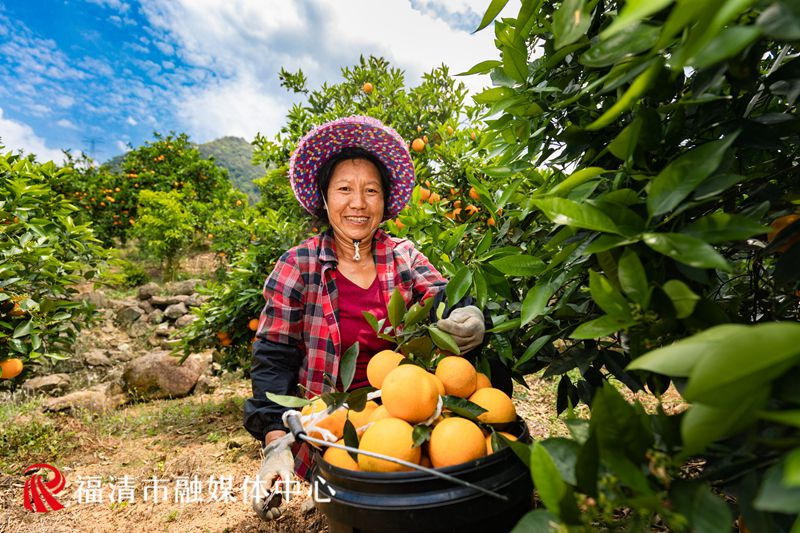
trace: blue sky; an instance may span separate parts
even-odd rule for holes
[[[282,66],[292,71],[302,67],[312,87],[341,79],[339,69],[356,63],[360,54],[382,55],[406,72],[408,82],[414,85],[421,74],[445,62],[455,72],[464,71],[480,60],[496,58],[491,28],[471,35],[490,1],[486,0],[139,0],[0,0],[0,138],[7,149],[36,153],[41,160],[62,159],[61,148],[87,152],[100,162],[152,138],[152,132],[186,131],[194,141],[203,142],[225,135],[236,135],[251,140],[257,132],[272,136],[279,128],[293,97],[279,87],[277,73]],[[464,80],[474,92],[489,81],[473,76]]]

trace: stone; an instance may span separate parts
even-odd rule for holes
[[[195,292],[196,286],[203,283],[203,280],[197,279],[188,279],[190,280],[185,280],[167,283],[165,286],[165,291],[167,294],[182,295],[190,295]]]
[[[174,324],[176,328],[183,328],[195,322],[198,318],[196,315],[188,313],[176,319],[175,324]]]
[[[112,350],[109,355],[112,360],[116,361],[120,361],[124,362],[129,361],[134,357],[134,353],[131,347],[128,343],[122,343],[117,346],[116,350]]]
[[[164,319],[164,315],[163,311],[159,309],[155,309],[152,313],[149,314],[148,318],[148,322],[153,325],[162,323]]]
[[[160,294],[161,290],[158,284],[150,282],[146,284],[139,287],[137,291],[137,298],[140,300],[147,300],[151,298],[156,295]]]
[[[172,330],[168,322],[162,322],[157,326],[155,330],[155,335],[163,337],[167,337],[171,334]]]
[[[68,410],[83,409],[95,412],[107,412],[127,403],[128,397],[119,383],[115,382],[109,382],[96,385],[88,389],[74,392],[61,397],[49,399],[43,405],[43,411],[61,411]]]
[[[193,391],[194,394],[209,394],[214,392],[218,388],[220,384],[220,379],[216,376],[211,376],[204,374],[199,377]]]
[[[162,338],[159,344],[160,347],[165,350],[171,351],[178,347],[181,343],[180,339]]]
[[[100,349],[94,349],[89,351],[84,355],[84,359],[87,365],[92,366],[109,366],[113,364],[113,363],[105,353]]]
[[[171,305],[165,309],[164,314],[168,319],[174,320],[188,313],[188,309],[184,303],[177,303],[172,305]]]
[[[36,377],[26,380],[21,386],[24,391],[31,394],[43,393],[48,394],[57,394],[65,391],[71,382],[70,374],[60,373]]]
[[[190,296],[184,295],[173,295],[169,296],[157,296],[153,297],[150,301],[154,306],[159,307],[167,307],[179,303],[184,303],[190,299]]]
[[[122,326],[126,326],[135,322],[143,315],[145,314],[144,310],[139,307],[135,305],[129,305],[124,307],[117,312],[116,317],[117,322]]]
[[[139,307],[144,310],[146,314],[152,313],[155,309],[155,307],[147,300],[143,300],[145,301],[140,301],[138,304]]]
[[[79,295],[79,299],[86,301],[95,306],[96,308],[101,309],[105,307],[108,303],[104,293],[97,291],[93,291]]]
[[[143,337],[149,335],[150,331],[150,327],[146,320],[139,320],[130,325],[130,326],[127,330],[128,336],[135,338]]]
[[[153,399],[181,397],[189,394],[199,378],[207,369],[211,358],[202,354],[191,354],[181,365],[178,358],[165,351],[155,351],[130,361],[125,367],[122,377],[125,389],[131,394],[143,399]]]

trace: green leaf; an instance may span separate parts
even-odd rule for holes
[[[552,28],[555,39],[555,50],[559,49],[574,42],[584,35],[588,29],[591,22],[591,15],[587,8],[587,4],[586,0],[564,0],[559,8],[553,15],[553,21]]]
[[[357,449],[359,444],[358,435],[355,427],[348,417],[345,421],[343,428],[343,439],[345,445]],[[354,452],[349,451],[347,452],[354,461],[358,463],[358,454]]]
[[[428,297],[421,306],[420,303],[414,303],[406,313],[403,322],[405,327],[407,328],[418,323],[428,317],[435,299],[434,297]]]
[[[757,20],[757,24],[763,31],[765,35],[773,39],[789,41],[800,40],[800,19],[796,7],[793,11],[791,2],[775,2],[764,10],[759,16]]]
[[[671,345],[656,349],[645,354],[631,362],[625,370],[645,370],[662,374],[673,377],[688,377],[700,358],[711,348],[723,339],[739,331],[744,326],[727,324],[710,328],[702,332],[681,340]]]
[[[527,54],[527,50],[520,50],[519,48],[511,46],[501,46],[501,52],[503,60],[503,72],[511,78],[520,83],[524,83],[527,79],[528,75]]]
[[[520,318],[513,319],[501,322],[497,324],[492,328],[486,331],[493,333],[501,333],[513,330],[520,328],[521,322]]]
[[[517,523],[510,533],[554,533],[560,530],[558,525],[559,520],[555,515],[544,509],[535,509],[526,513]]]
[[[696,56],[687,60],[685,65],[700,69],[704,69],[737,55],[761,36],[761,30],[756,26],[734,26],[725,29],[699,51]]]
[[[631,0],[626,2],[624,7],[620,13],[608,27],[600,34],[600,38],[604,40],[610,38],[627,27],[640,21],[661,10],[672,3],[673,0]]]
[[[427,329],[434,344],[441,349],[452,353],[458,355],[460,354],[460,349],[450,334],[441,330],[435,326],[431,326]]]
[[[465,266],[459,269],[451,278],[446,287],[446,294],[448,302],[452,305],[457,304],[467,293],[472,283],[472,272]]]
[[[553,336],[547,335],[538,338],[530,344],[514,365],[515,369],[519,368],[536,355],[550,340]]]
[[[521,326],[526,325],[539,316],[544,315],[548,302],[558,288],[559,284],[553,281],[544,281],[540,280],[526,295],[521,307]]]
[[[638,116],[620,132],[608,146],[608,150],[616,157],[622,161],[626,161],[631,158],[639,141],[643,120]]]
[[[681,319],[689,317],[694,311],[696,304],[700,300],[700,296],[695,293],[683,282],[679,280],[670,280],[663,284],[662,289],[670,299],[676,311],[677,318]]]
[[[759,413],[760,418],[786,425],[800,428],[800,409],[794,409],[796,410],[773,411],[767,411]]]
[[[291,408],[301,408],[312,403],[312,400],[301,398],[296,396],[275,394],[270,392],[266,392],[267,399],[281,406]]]
[[[611,317],[621,322],[627,322],[632,320],[628,302],[613,286],[606,277],[590,269],[590,290],[592,298],[599,307]]]
[[[608,315],[605,315],[598,318],[582,324],[576,328],[570,336],[570,338],[577,339],[594,339],[607,336],[618,331],[634,326],[635,322],[627,322]]]
[[[611,124],[626,111],[632,108],[639,100],[645,96],[657,78],[663,67],[663,58],[658,57],[649,61],[651,61],[646,70],[637,76],[622,96],[607,110],[598,118],[587,126],[585,131],[597,131]]]
[[[584,251],[584,255],[598,254],[620,246],[623,246],[636,243],[639,239],[631,239],[616,235],[601,235],[591,243]]]
[[[800,361],[800,323],[779,322],[758,324],[751,326],[741,326],[716,342],[713,346],[709,346],[703,356],[693,368],[683,394],[688,401],[704,403],[724,407],[740,401],[742,395],[735,392],[756,389],[766,389],[769,382]]]
[[[12,338],[15,339],[28,335],[30,333],[32,325],[32,320],[28,320],[20,323],[14,330]]]
[[[431,432],[432,434],[433,427],[422,424],[417,424],[413,426],[412,437],[413,442],[412,447],[417,448],[421,446],[426,442],[430,440]]]
[[[503,64],[499,61],[495,60],[487,60],[478,63],[471,68],[467,71],[454,75],[457,76],[466,76],[478,74],[484,74],[488,73],[493,69]]]
[[[576,187],[583,184],[604,173],[609,172],[600,167],[588,167],[576,171],[567,178],[554,186],[554,187],[547,192],[548,195],[559,196],[563,196]]]
[[[743,240],[756,235],[767,233],[769,229],[750,217],[741,215],[718,212],[698,219],[682,230],[682,232],[709,243],[714,243]]]
[[[512,97],[515,93],[512,89],[505,87],[493,87],[485,90],[478,94],[473,96],[473,100],[478,104],[491,104],[500,100]]]
[[[499,14],[508,2],[508,0],[492,0],[479,25],[473,33],[477,32],[481,30],[490,24]]]
[[[534,201],[533,204],[540,209],[552,221],[557,224],[603,232],[621,234],[611,218],[598,209],[585,204],[580,204],[564,198],[542,198]]]
[[[728,272],[732,270],[731,265],[710,245],[703,241],[691,236],[677,233],[646,233],[642,235],[644,242],[652,249],[674,260],[696,268],[713,268]]]
[[[662,215],[673,209],[689,196],[696,188],[718,168],[725,153],[738,135],[738,132],[717,141],[706,143],[687,152],[668,164],[650,184],[647,201],[648,213],[653,217]]]
[[[754,507],[759,510],[772,512],[792,514],[800,513],[800,487],[792,487],[785,485],[784,480],[785,460],[782,460],[767,471],[759,491],[753,503]]]
[[[629,298],[640,306],[644,311],[648,308],[651,293],[645,270],[637,254],[628,247],[623,253],[618,262],[618,276],[621,288]]]
[[[405,302],[401,292],[400,292],[399,288],[395,288],[391,296],[387,309],[390,322],[393,328],[396,328],[402,324],[402,320],[406,312]]]
[[[605,383],[596,390],[592,403],[592,410],[590,424],[590,431],[596,435],[601,452],[601,458],[612,451],[621,453],[629,459],[635,462],[644,461],[645,455],[655,441],[648,416],[639,408],[632,405],[610,384]]]
[[[350,346],[341,357],[339,364],[339,374],[343,387],[344,392],[348,390],[352,382],[355,372],[356,366],[356,362],[359,352],[359,343],[356,342]]]
[[[562,479],[567,483],[571,485],[576,485],[575,469],[580,447],[579,443],[571,439],[560,437],[552,437],[539,441],[541,445],[545,447],[557,468]]]
[[[464,398],[446,395],[442,397],[443,407],[462,417],[467,418],[475,422],[479,422],[478,417],[487,411],[486,409]]]
[[[523,254],[518,255],[508,256],[490,261],[491,265],[504,274],[512,276],[527,277],[534,276],[544,271],[546,267],[543,261],[536,257]]]
[[[592,68],[600,68],[612,66],[626,58],[637,54],[653,47],[657,41],[661,27],[642,24],[627,28],[607,39],[600,40],[580,56],[579,63]]]
[[[380,333],[380,326],[378,322],[377,317],[371,313],[367,311],[362,311],[362,315],[364,316],[366,320],[372,328],[376,333]]]
[[[538,442],[535,442],[531,449],[531,460],[530,467],[534,483],[540,498],[548,510],[556,514],[560,514],[560,507],[562,499],[568,495],[568,489],[546,448]]]
[[[785,486],[793,487],[795,488],[800,487],[800,447],[793,450],[793,451],[786,455],[785,460],[783,482]]]

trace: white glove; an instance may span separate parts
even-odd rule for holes
[[[273,520],[279,517],[282,511],[281,505],[283,498],[276,481],[281,480],[286,484],[290,482],[294,468],[294,458],[291,452],[290,447],[293,441],[290,433],[273,441],[262,450],[264,456],[258,476],[258,486],[253,495],[252,507],[258,516],[265,521]],[[284,485],[283,489],[288,489],[288,485]]]
[[[454,339],[462,354],[471,350],[480,345],[484,337],[485,330],[483,313],[476,306],[466,306],[452,311],[448,318],[439,320],[436,324],[438,328],[450,334]]]

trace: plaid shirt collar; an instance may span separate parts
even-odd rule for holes
[[[375,255],[379,264],[385,264],[389,263],[391,254],[397,243],[388,235],[382,229],[378,228],[373,238],[373,255]],[[338,263],[335,250],[335,243],[332,228],[328,228],[323,234],[319,248],[319,261],[323,266],[323,271],[328,268],[335,267]]]

